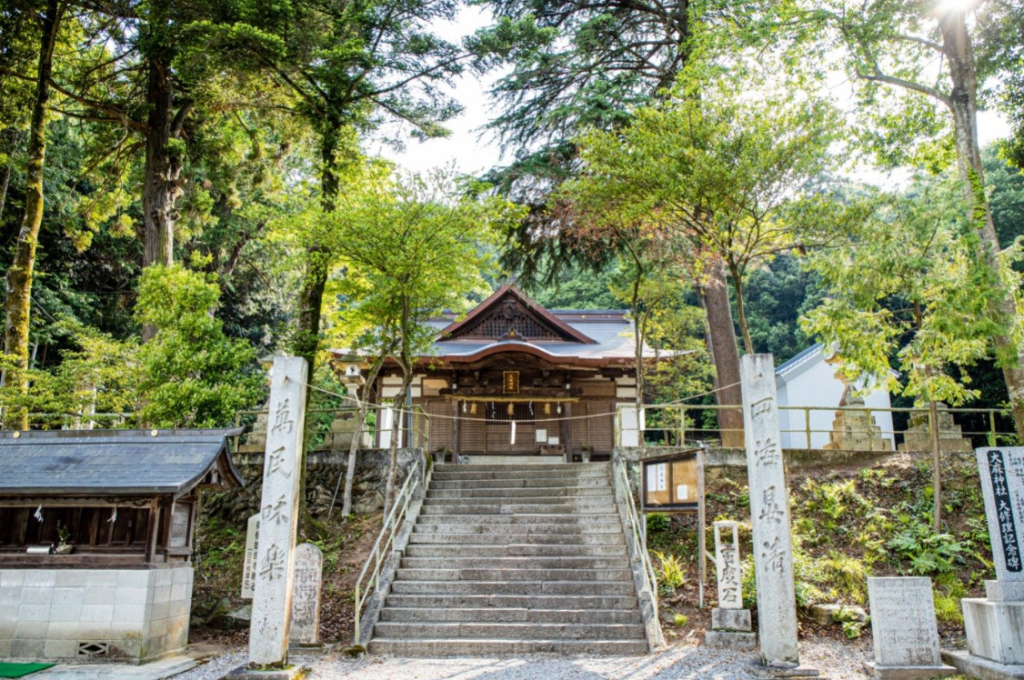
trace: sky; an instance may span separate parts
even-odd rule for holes
[[[460,115],[446,124],[452,132],[451,137],[420,142],[410,139],[403,150],[398,151],[382,143],[370,150],[396,162],[408,171],[422,173],[435,168],[452,165],[461,173],[478,175],[500,163],[508,163],[511,159],[506,155],[503,161],[498,141],[493,134],[482,129],[496,113],[489,99],[488,91],[503,73],[492,72],[481,77],[471,74],[464,75],[451,86],[444,88],[465,108]],[[455,21],[438,23],[435,28],[439,35],[454,42],[490,24],[490,14],[487,9],[477,6],[462,7]],[[979,140],[983,146],[1010,134],[1009,124],[999,112],[983,111],[978,114]],[[904,171],[888,175],[874,170],[861,169],[851,174],[856,178],[876,184],[886,184],[888,180],[901,183],[910,175]],[[852,89],[849,94],[839,96],[852,97]]]

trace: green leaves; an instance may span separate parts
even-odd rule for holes
[[[992,296],[1001,294],[1001,284],[991,280],[990,269],[981,261],[977,234],[967,214],[956,180],[948,180],[918,184],[915,191],[905,197],[877,194],[859,199],[863,207],[872,206],[862,223],[850,227],[843,237],[826,249],[812,253],[807,263],[821,275],[830,295],[801,321],[804,330],[835,346],[845,378],[857,385],[879,381],[894,391],[918,398],[919,404],[931,399],[958,405],[978,395],[969,386],[970,377],[966,369],[991,353],[990,338],[1006,330],[991,316]],[[890,359],[894,358],[907,380],[903,386],[889,373]],[[958,366],[961,381],[951,379],[949,367]]]

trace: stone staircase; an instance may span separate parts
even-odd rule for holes
[[[447,465],[436,468],[421,511],[369,644],[370,653],[406,656],[557,654],[646,654],[648,648],[620,520],[615,504],[608,463],[591,464],[497,465]]]

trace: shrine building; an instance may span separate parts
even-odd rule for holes
[[[626,310],[546,310],[515,287],[506,284],[459,320],[453,313],[429,322],[437,332],[430,354],[418,357],[412,384],[412,434],[405,433],[408,418],[397,424],[401,444],[469,456],[546,455],[563,456],[569,461],[608,460],[614,446],[636,446],[640,442],[636,404],[636,366],[634,328]],[[374,444],[380,448],[389,447],[395,419],[391,405],[401,389],[401,368],[389,360],[372,386],[362,386],[359,397],[384,407],[378,413]],[[334,351],[336,364],[359,365],[364,379],[369,366],[345,350]],[[644,359],[655,359],[654,350],[644,347]]]

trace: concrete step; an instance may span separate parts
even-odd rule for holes
[[[507,569],[495,568],[453,568],[447,569],[425,568],[408,568],[401,567],[396,570],[396,580],[419,581],[543,581],[547,580],[564,581],[632,581],[632,572],[626,568],[558,568],[546,569],[512,568]]]
[[[450,504],[441,505],[427,502],[422,506],[421,515],[489,515],[493,514],[516,515],[528,514],[533,515],[569,515],[583,517],[595,514],[608,514],[609,504],[603,503],[593,505],[565,503],[559,504],[476,504],[468,505]]]
[[[621,531],[621,521],[618,514],[613,512],[589,513],[583,516],[547,513],[517,514],[495,514],[484,517],[455,514],[444,514],[420,515],[416,526],[486,525],[495,526],[563,525],[584,529],[594,527],[618,527]]]
[[[598,477],[582,477],[562,480],[543,477],[537,478],[506,478],[468,479],[454,478],[442,479],[432,478],[429,489],[475,489],[498,488],[575,487],[586,487],[611,488],[609,477]]]
[[[561,499],[567,497],[581,498],[588,497],[606,498],[610,501],[614,501],[614,495],[611,487],[593,486],[549,486],[547,487],[520,487],[461,489],[436,489],[432,488],[427,492],[426,499],[456,499],[464,501],[470,499],[525,498]]]
[[[468,555],[480,558],[509,557],[525,557],[529,556],[542,557],[574,556],[593,557],[610,557],[627,558],[625,543],[606,545],[601,544],[593,545],[574,543],[556,543],[533,545],[528,544],[506,543],[487,545],[468,543],[449,545],[423,544],[412,542],[405,551],[405,555],[410,558],[463,558]]]
[[[609,463],[566,463],[547,462],[530,464],[526,470],[531,471],[607,471]],[[514,465],[477,463],[470,465],[438,465],[434,471],[459,472],[500,472],[513,473],[523,469]]]
[[[648,643],[644,640],[538,640],[504,639],[477,640],[463,639],[391,639],[382,637],[372,639],[367,650],[372,654],[412,657],[480,656],[506,657],[532,655],[644,655],[648,653]]]
[[[609,546],[624,547],[624,540],[620,528],[612,529],[602,532],[595,531],[562,533],[551,531],[543,531],[536,533],[520,533],[523,527],[516,527],[513,534],[505,533],[509,530],[482,532],[481,527],[471,531],[427,531],[418,528],[413,531],[410,540],[410,545],[453,546],[512,546],[582,545],[591,546]],[[467,525],[457,525],[448,529],[466,529]]]
[[[393,606],[389,603],[381,612],[381,621],[415,623],[441,622],[458,623],[534,623],[589,624],[593,625],[608,624],[638,624],[643,622],[637,609],[614,610],[598,609],[541,609],[484,607],[480,608],[408,608]]]
[[[472,556],[452,557],[404,557],[401,562],[401,567],[405,569],[446,570],[477,570],[481,569],[502,570],[535,569],[587,569],[596,570],[619,569],[626,570],[629,566],[628,560],[622,557],[562,556],[541,556],[483,557],[473,554]]]
[[[447,498],[427,498],[424,502],[424,507],[454,507],[492,505],[501,505],[556,506],[563,505],[579,509],[594,508],[612,509],[614,500],[610,493],[602,496],[510,497],[499,496],[485,497]]]
[[[409,595],[393,593],[387,598],[387,607],[402,608],[459,608],[482,609],[486,608],[503,609],[537,609],[550,608],[580,610],[589,609],[612,610],[636,610],[638,606],[637,598],[633,596],[541,595]]]
[[[608,469],[569,470],[538,470],[534,469],[482,471],[471,469],[454,471],[450,469],[435,468],[431,478],[440,481],[474,481],[497,480],[505,481],[520,480],[546,480],[553,485],[557,485],[584,479],[597,479],[609,481],[610,477]]]
[[[392,583],[391,593],[414,595],[515,595],[542,596],[550,595],[593,596],[636,596],[635,585],[630,581],[617,580],[599,581],[595,580],[585,581],[547,580],[523,581],[502,580],[480,581],[460,580],[397,580]]]
[[[533,639],[552,640],[556,639],[643,640],[645,635],[643,626],[639,624],[595,624],[491,623],[484,622],[462,623],[431,622],[423,623],[387,622],[381,621],[374,628],[374,635],[392,639],[429,638],[450,639],[455,638],[488,639],[499,638],[523,640]]]

